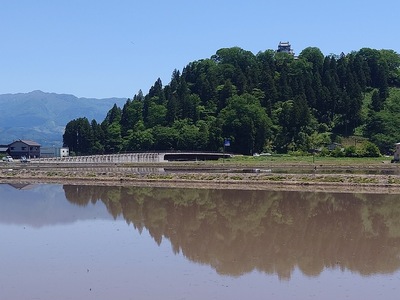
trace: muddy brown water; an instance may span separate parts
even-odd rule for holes
[[[313,192],[134,187],[91,186],[47,184],[0,184],[0,299],[346,299],[397,299],[399,294],[400,264],[400,196],[384,194],[338,193]]]

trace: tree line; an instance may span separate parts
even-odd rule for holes
[[[255,54],[237,47],[220,49],[210,58],[191,62],[180,71],[174,70],[169,84],[163,85],[159,78],[146,95],[140,90],[132,99],[128,99],[122,108],[114,105],[101,123],[84,117],[72,120],[66,126],[62,141],[73,153],[82,155],[139,151],[176,150],[221,151],[225,139],[230,139],[229,152],[251,154],[265,151],[283,153],[295,151],[304,152],[322,147],[343,137],[357,134],[367,139],[385,153],[392,149],[394,143],[400,141],[400,134],[390,129],[399,122],[396,116],[400,109],[400,57],[394,50],[378,50],[366,48],[346,54],[324,56],[318,47],[307,47],[296,57],[291,54],[269,50]]]

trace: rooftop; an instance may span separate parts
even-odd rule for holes
[[[294,53],[289,42],[288,41],[286,42],[279,42],[278,47],[278,48],[277,52],[281,52],[288,53],[292,55],[294,55]]]
[[[29,140],[16,140],[18,141],[14,141],[12,144],[16,142],[21,142],[29,146],[39,146],[41,145],[37,143],[37,142]]]

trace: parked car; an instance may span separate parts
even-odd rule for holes
[[[24,156],[23,155],[20,159],[21,164],[22,163],[27,163],[31,161]]]
[[[2,158],[3,161],[8,162],[13,162],[13,158],[10,156],[6,156]]]

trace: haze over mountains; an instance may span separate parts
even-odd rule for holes
[[[108,98],[104,99],[84,98],[78,98],[72,95],[64,94],[48,93],[37,90],[29,93],[7,94],[0,95],[0,144],[7,144],[19,139],[33,140],[39,143],[43,146],[62,146],[62,137],[66,124],[72,120],[81,117],[86,117],[90,121],[94,119],[99,122],[102,122],[110,108],[115,104],[120,107],[128,100],[124,98]]]

